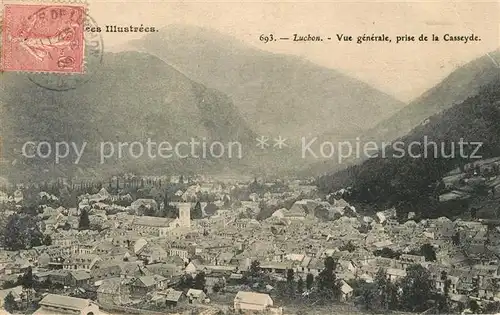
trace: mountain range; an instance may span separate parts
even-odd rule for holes
[[[419,213],[424,217],[446,216],[465,210],[454,203],[451,208],[437,201],[437,184],[449,172],[482,159],[500,156],[500,141],[498,136],[500,132],[500,72],[488,84],[480,88],[477,93],[441,112],[430,117],[427,122],[416,127],[408,134],[398,139],[405,145],[399,146],[406,152],[403,157],[391,147],[386,152],[386,157],[375,157],[341,171],[321,177],[318,182],[324,191],[329,192],[348,186],[352,189],[351,200],[372,205],[381,205],[381,209],[395,207],[405,213],[409,211]],[[421,145],[409,147],[413,143],[418,143]],[[436,143],[426,146],[425,143]],[[460,149],[460,142],[464,143]],[[410,149],[413,156],[409,155]]]
[[[364,139],[380,141],[391,141],[408,133],[415,127],[424,122],[428,118],[466,100],[466,99],[479,93],[480,89],[485,86],[498,79],[500,72],[500,50],[496,50],[478,58],[460,67],[447,76],[442,82],[432,88],[390,117],[380,122],[375,126],[364,132]]]
[[[57,92],[36,86],[23,73],[3,73],[0,95],[0,130],[3,140],[2,155],[12,163],[2,171],[19,178],[96,175],[135,172],[139,173],[236,171],[251,174],[267,175],[279,173],[295,173],[306,168],[305,175],[336,171],[344,166],[329,160],[323,161],[302,159],[297,144],[299,137],[307,136],[332,141],[352,140],[361,133],[361,139],[387,141],[402,136],[428,118],[467,99],[498,78],[499,51],[494,52],[460,68],[435,87],[406,106],[402,103],[362,82],[332,69],[328,69],[294,56],[274,54],[251,47],[238,40],[214,31],[197,27],[176,25],[128,43],[117,53],[105,53],[102,63],[95,66],[91,81],[72,90]],[[167,160],[144,158],[111,159],[100,165],[97,143],[104,141],[121,142],[144,142],[149,138],[157,142],[168,141],[173,143],[191,138],[243,143],[242,159],[173,159]],[[25,141],[47,141],[90,142],[85,155],[78,165],[71,164],[73,155],[56,166],[52,159],[21,159],[19,150]],[[289,138],[290,147],[282,149],[258,150],[255,141],[262,134],[272,139],[281,136]],[[357,163],[359,160],[347,160],[346,164]]]
[[[221,91],[230,97],[252,129],[265,135],[272,136],[280,135],[295,139],[305,136],[316,136],[333,132],[341,138],[355,130],[362,130],[372,127],[406,104],[360,81],[338,71],[320,66],[296,56],[276,54],[257,49],[234,38],[209,29],[183,25],[171,25],[140,39],[128,43],[125,49],[136,49],[154,54],[194,80]]]
[[[118,142],[141,142],[144,147],[148,138],[156,142],[168,141],[173,145],[180,141],[188,141],[192,138],[222,141],[237,140],[244,144],[254,140],[255,136],[227,96],[220,92],[206,87],[191,80],[161,60],[151,55],[137,52],[125,52],[117,54],[109,53],[104,55],[103,63],[97,66],[90,81],[72,90],[62,92],[49,90],[33,84],[24,73],[3,73],[2,110],[2,129],[5,157],[16,161],[11,174],[23,174],[27,176],[48,173],[48,177],[56,175],[77,176],[79,168],[99,172],[117,172],[130,171],[150,173],[163,169],[168,170],[197,171],[211,165],[231,165],[231,160],[222,162],[208,159],[202,163],[194,159],[151,160],[144,152],[144,158],[134,159],[124,153],[122,159],[111,159],[100,166],[100,142],[113,142],[117,157]],[[20,150],[26,141],[71,142],[79,144],[88,143],[85,154],[78,165],[71,165],[76,157],[71,155],[58,165],[53,164],[54,159],[22,159]]]
[[[362,132],[359,137],[363,142],[374,141],[380,144],[382,142],[390,142],[407,135],[411,135],[413,129],[429,123],[433,116],[461,103],[467,99],[478,94],[483,88],[497,81],[500,76],[500,50],[496,50],[488,54],[476,59],[460,67],[450,74],[441,82],[407,105],[390,117],[380,122],[375,126]],[[316,174],[333,173],[350,165],[361,163],[363,159],[351,159],[342,165],[338,165],[335,161],[322,161],[306,167],[302,172],[304,174]],[[352,136],[345,139],[353,141],[355,137]]]

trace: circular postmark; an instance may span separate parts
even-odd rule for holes
[[[57,58],[55,62],[59,68],[63,69],[71,66],[78,62],[82,62],[82,73],[63,73],[41,72],[32,72],[28,74],[29,80],[35,84],[46,89],[57,91],[65,91],[74,89],[88,82],[102,62],[103,54],[103,40],[100,33],[89,32],[85,32],[86,29],[98,28],[97,23],[83,9],[79,17],[71,18],[69,14],[64,15],[64,12],[70,12],[74,7],[61,5],[63,6],[50,6],[42,8],[28,18],[28,20],[33,19],[40,20],[40,17],[47,19],[55,19],[66,20],[65,24],[69,24],[67,21],[75,21],[80,24],[80,31],[83,32],[83,43],[78,42],[78,37],[74,30],[70,28],[62,28],[60,32],[55,36],[55,41],[61,41],[66,42],[70,49],[82,49],[82,55],[78,57],[69,55],[51,57]],[[38,26],[42,32],[44,27],[42,23],[34,27]],[[78,58],[84,58],[79,61]]]

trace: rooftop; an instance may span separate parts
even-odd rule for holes
[[[43,298],[39,303],[42,306],[57,307],[80,311],[88,306],[92,303],[90,300],[71,297],[53,294],[49,294]]]

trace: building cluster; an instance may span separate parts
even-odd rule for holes
[[[58,314],[70,310],[76,314],[125,314],[132,310],[168,310],[171,314],[196,309],[201,315],[212,311],[265,312],[275,314],[287,313],[287,307],[277,299],[272,286],[257,290],[242,279],[255,261],[259,261],[259,269],[277,281],[286,281],[287,273],[292,269],[295,280],[304,279],[310,274],[316,276],[323,270],[326,257],[334,257],[337,262],[336,274],[341,281],[341,300],[350,301],[354,290],[349,283],[356,279],[372,282],[380,269],[384,270],[393,282],[406,276],[406,270],[410,265],[419,264],[429,270],[436,291],[444,292],[445,282],[450,279],[450,299],[455,303],[465,303],[469,300],[488,301],[500,300],[500,288],[497,253],[500,245],[500,228],[488,226],[478,221],[452,221],[444,217],[416,222],[410,219],[403,224],[398,223],[394,209],[367,216],[359,215],[354,207],[338,196],[327,196],[327,201],[315,197],[315,188],[300,181],[286,183],[284,192],[266,191],[249,194],[247,199],[227,202],[232,190],[249,188],[250,183],[234,183],[223,188],[218,184],[193,184],[176,193],[181,199],[171,203],[179,210],[176,218],[169,218],[140,215],[147,209],[161,209],[163,205],[152,199],[131,200],[131,196],[113,196],[104,188],[95,195],[82,195],[77,208],[43,206],[39,214],[39,224],[42,231],[52,239],[53,243],[15,252],[0,251],[0,280],[1,284],[14,283],[31,268],[37,290],[44,293],[35,314]],[[186,194],[195,196],[199,189],[212,196],[214,201],[201,203],[203,217],[198,220],[190,217],[195,204]],[[26,298],[26,289],[19,285],[0,291],[0,304],[10,292],[19,302]],[[79,230],[81,212],[86,210],[92,229]],[[420,250],[423,244],[431,245],[436,258],[430,262]],[[392,259],[375,253],[389,250],[401,254]],[[267,217],[258,217],[264,206],[273,209]],[[118,206],[115,201],[129,198],[130,206]],[[208,215],[205,209],[211,202],[217,209]],[[57,197],[41,192],[46,201]],[[263,183],[262,187],[272,187],[274,183]]]

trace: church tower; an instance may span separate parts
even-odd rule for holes
[[[191,203],[180,203],[179,206],[179,218],[180,226],[184,228],[190,228],[191,226],[191,220],[190,216],[191,208]]]

